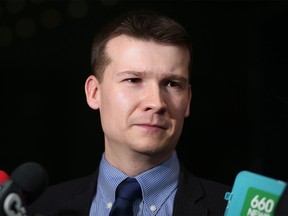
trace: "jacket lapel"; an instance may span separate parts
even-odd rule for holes
[[[62,209],[65,209],[60,212],[59,212],[58,216],[78,216],[89,215],[91,204],[93,200],[94,195],[96,194],[97,186],[97,182],[99,170],[97,170],[92,176],[88,178],[88,183],[86,179],[83,183],[78,184],[84,187],[74,188],[76,196],[72,199],[68,200],[64,203],[63,204]]]
[[[178,189],[175,197],[174,204],[173,216],[180,216],[186,215],[184,216],[193,215],[199,215],[203,216],[208,215],[208,211],[206,207],[200,201],[205,196],[200,183],[198,179],[192,175],[188,173],[188,172],[182,165],[181,167],[179,179]]]

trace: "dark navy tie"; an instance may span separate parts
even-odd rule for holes
[[[133,216],[133,203],[136,199],[141,197],[142,195],[141,188],[138,182],[135,178],[127,178],[119,184],[116,190],[116,198],[111,210],[109,216]]]

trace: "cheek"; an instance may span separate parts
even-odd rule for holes
[[[134,102],[133,95],[129,94],[129,92],[126,92],[120,89],[116,89],[110,88],[112,89],[107,89],[103,95],[102,96],[101,102],[102,108],[109,112],[109,114],[111,117],[115,114],[117,116],[122,117],[120,116],[126,112],[130,112],[129,111],[133,105]],[[118,114],[122,113],[121,114],[121,115]]]
[[[123,122],[125,122],[126,110],[128,105],[127,104],[127,100],[124,96],[124,95],[117,91],[112,88],[111,89],[103,91],[101,93],[101,103],[100,108],[102,127],[106,135],[110,135],[115,133],[123,127]]]
[[[128,91],[129,92],[122,90],[117,90],[119,91],[115,92],[115,102],[114,107],[115,105],[116,109],[122,112],[129,112],[134,107],[136,102],[135,100],[135,96]]]
[[[174,97],[173,99],[169,100],[169,103],[168,108],[170,112],[170,114],[174,116],[174,118],[178,119],[185,118],[185,114],[188,106],[189,104],[187,103],[189,103],[188,99],[181,97]]]

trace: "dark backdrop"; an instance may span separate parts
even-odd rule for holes
[[[288,105],[287,96],[287,38],[288,4],[283,1],[169,1],[129,1],[117,0],[71,1],[26,0],[16,1],[1,0],[0,5],[0,126],[0,169],[10,173],[19,165],[28,161],[34,161],[43,165],[48,172],[51,184],[89,174],[97,167],[103,150],[103,137],[98,112],[90,109],[86,103],[84,92],[84,82],[90,71],[90,47],[93,34],[105,20],[124,10],[135,8],[154,8],[163,10],[184,24],[193,37],[195,54],[192,81],[193,96],[191,110],[191,116],[187,119],[180,144],[177,148],[180,158],[192,172],[200,176],[225,183],[232,184],[237,173],[243,169],[286,181],[288,180],[286,144],[287,140]]]

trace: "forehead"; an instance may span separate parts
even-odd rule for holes
[[[125,35],[121,35],[110,40],[107,44],[107,49],[106,49],[108,56],[110,59],[110,66],[116,67],[120,70],[153,71],[184,71],[188,73],[189,68],[190,54],[188,48],[180,46],[167,44],[161,44],[151,41],[145,41],[126,36]]]

